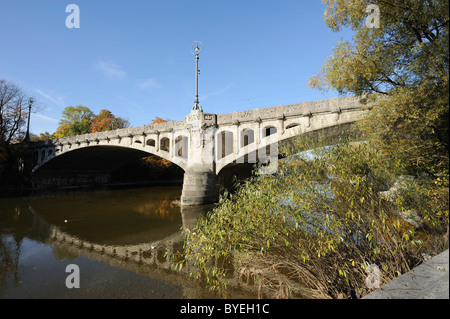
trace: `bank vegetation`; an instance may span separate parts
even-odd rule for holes
[[[255,176],[229,197],[223,197],[215,209],[197,223],[195,229],[185,230],[185,251],[170,254],[175,268],[188,267],[191,275],[226,297],[229,284],[238,285],[252,289],[261,297],[276,298],[358,298],[415,267],[427,258],[448,248],[449,223],[448,90],[449,59],[448,52],[448,1],[425,1],[391,0],[379,2],[380,28],[368,28],[366,9],[370,1],[326,0],[325,21],[332,30],[337,31],[344,27],[351,27],[356,32],[352,42],[340,42],[325,63],[321,72],[311,79],[310,86],[321,89],[331,88],[343,95],[349,94],[360,96],[368,111],[368,116],[355,127],[359,140],[351,132],[331,147],[323,147],[327,141],[301,137],[283,151],[287,160],[282,161],[276,174]]]

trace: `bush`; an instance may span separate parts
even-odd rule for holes
[[[321,147],[307,153],[298,152],[310,148],[311,140],[303,138],[283,152],[290,155],[289,160],[283,161],[276,175],[259,175],[246,182],[238,191],[227,198],[221,198],[219,205],[205,218],[200,219],[193,231],[186,230],[185,251],[172,255],[174,266],[180,268],[188,265],[194,278],[204,280],[208,286],[226,296],[226,288],[231,279],[257,290],[259,297],[280,298],[359,298],[371,290],[366,284],[371,264],[380,268],[380,284],[385,283],[415,266],[423,260],[422,253],[439,252],[448,245],[448,175],[435,178],[428,176],[420,176],[413,178],[400,178],[408,170],[406,165],[389,154],[385,153],[378,140],[355,142],[345,139],[331,147]]]

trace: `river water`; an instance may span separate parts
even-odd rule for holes
[[[181,194],[181,186],[153,186],[142,188],[55,192],[24,197],[0,198],[0,298],[155,298],[159,299],[184,298],[217,298],[216,294],[209,292],[203,285],[191,279],[186,271],[172,270],[164,252],[184,249],[181,226],[192,228],[199,215],[205,215],[214,206],[210,205],[192,208],[181,208],[178,204]],[[254,298],[238,288],[230,291],[230,298]],[[80,288],[68,288],[65,280],[74,283],[74,276],[78,276]],[[65,268],[70,265],[77,265],[78,272]]]

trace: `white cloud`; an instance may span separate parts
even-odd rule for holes
[[[147,79],[143,81],[139,84],[139,87],[143,89],[161,88],[162,86],[154,79]]]
[[[43,115],[41,114],[35,113],[31,115],[33,116],[31,117],[36,117],[42,119],[46,121],[57,123],[60,121],[54,118]]]
[[[65,107],[64,98],[64,97],[60,95],[53,92],[47,93],[46,93],[39,89],[34,88],[35,91],[42,96],[47,99],[54,103],[56,105],[60,107]]]
[[[207,99],[210,97],[224,94],[226,92],[234,86],[233,82],[225,87],[217,89],[214,91],[208,93],[199,97],[203,100]]]
[[[112,79],[122,79],[126,76],[126,72],[124,71],[117,65],[112,61],[110,59],[102,60],[99,59],[97,62],[96,67],[104,74],[109,78]]]

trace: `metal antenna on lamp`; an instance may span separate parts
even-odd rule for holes
[[[198,41],[196,41],[193,45],[191,49],[191,52],[195,55],[196,63],[196,92],[194,104],[192,111],[197,110],[203,112],[202,108],[199,103],[198,92],[198,75],[200,74],[200,70],[198,69],[198,65],[199,55],[202,51],[203,47],[202,43]]]

